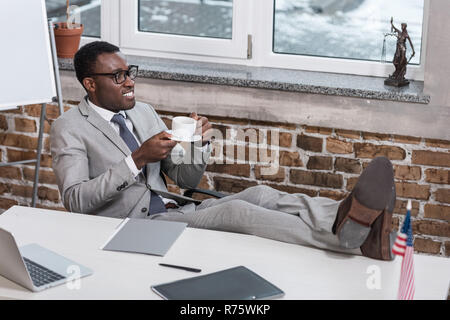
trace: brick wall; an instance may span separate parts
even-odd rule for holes
[[[350,192],[363,168],[376,156],[385,156],[393,161],[395,172],[397,198],[393,222],[397,230],[404,218],[407,199],[412,199],[413,230],[415,239],[414,246],[417,252],[450,257],[450,141],[376,133],[307,126],[299,124],[285,124],[226,118],[208,117],[218,135],[222,135],[224,139],[216,139],[214,143],[213,163],[209,165],[199,187],[233,194],[256,184],[264,184],[283,191],[294,193],[304,193],[311,196],[321,196],[341,200]],[[28,105],[12,111],[0,112],[0,154],[3,162],[35,158],[41,105]],[[0,213],[15,204],[30,205],[34,175],[34,164],[0,168]],[[44,146],[41,165],[37,207],[64,210],[52,170],[48,136],[50,125],[59,114],[57,105],[48,105],[44,137]],[[180,114],[159,112],[170,129],[172,117]],[[183,192],[172,183],[169,178],[169,190],[176,192]],[[275,171],[268,173],[267,168],[274,168],[274,159],[278,165]],[[73,107],[75,101],[64,108]]]

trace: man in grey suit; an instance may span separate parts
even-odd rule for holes
[[[395,235],[391,231],[391,219],[396,197],[392,166],[389,160],[382,157],[374,159],[361,175],[351,194],[343,202],[320,197],[311,198],[303,194],[290,194],[260,185],[220,199],[208,199],[197,205],[191,203],[180,205],[159,191],[167,191],[162,173],[167,174],[180,188],[195,188],[201,179],[210,155],[209,134],[211,126],[207,118],[192,113],[190,117],[196,119],[202,136],[201,145],[193,145],[189,153],[174,140],[152,106],[135,101],[134,88],[137,66],[129,66],[117,47],[106,42],[98,41],[83,46],[76,54],[74,60],[76,75],[87,93],[78,106],[65,113],[51,125],[51,146],[54,170],[63,202],[67,211],[121,218],[146,218],[187,222],[190,227],[203,228],[251,234],[276,240],[354,254],[361,254],[375,259],[392,260],[391,248]]]

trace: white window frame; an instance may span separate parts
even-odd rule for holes
[[[272,51],[273,31],[273,20],[274,0],[233,0],[233,14],[232,39],[223,39],[145,32],[138,31],[138,0],[102,0],[101,15],[101,39],[112,43],[120,47],[122,52],[128,54],[155,57],[254,66],[337,73],[382,77],[386,77],[393,72],[392,62],[383,64],[372,61],[284,54],[277,54]],[[420,65],[408,65],[406,77],[410,79],[423,81],[425,64],[429,6],[431,0],[424,0],[421,54],[421,60]],[[248,46],[248,35],[252,35],[252,57],[247,60]],[[96,40],[98,38],[82,37],[82,44]]]
[[[120,34],[120,47],[127,49],[136,49],[143,50],[147,52],[157,52],[189,54],[231,58],[246,58],[247,35],[246,31],[247,25],[246,17],[249,13],[249,0],[233,1],[233,8],[232,39],[226,39],[180,35],[138,31],[138,1],[134,0],[120,0],[120,19],[121,23]]]

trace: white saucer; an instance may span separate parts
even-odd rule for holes
[[[191,137],[181,137],[173,136],[173,134],[171,140],[181,142],[195,142],[201,140],[201,135],[195,135]],[[172,134],[172,130],[166,130],[167,133]]]

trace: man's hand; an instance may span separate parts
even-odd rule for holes
[[[146,140],[140,147],[132,153],[132,157],[136,165],[139,170],[148,163],[160,161],[166,158],[178,142],[170,140],[171,136],[169,133],[163,131]]]
[[[197,121],[197,126],[195,135],[196,134],[201,134],[202,136],[202,144],[203,146],[210,141],[212,134],[212,126],[209,122],[207,117],[198,116],[195,112],[192,112],[189,116]]]

